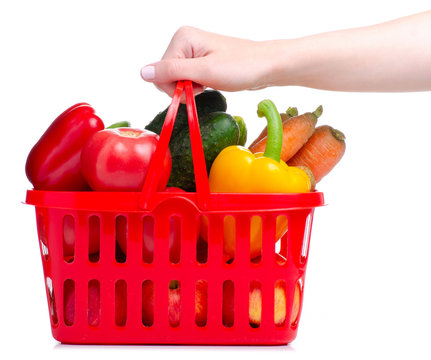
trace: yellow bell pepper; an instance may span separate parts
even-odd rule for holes
[[[302,193],[310,191],[311,185],[309,176],[301,169],[289,166],[280,159],[283,136],[283,130],[280,115],[272,101],[264,100],[258,104],[258,117],[266,117],[268,124],[267,146],[264,153],[255,154],[241,146],[230,146],[222,150],[216,158],[211,167],[209,177],[209,184],[211,192],[235,193]],[[260,219],[252,216],[250,228],[250,258],[259,257],[262,244],[262,228]],[[234,257],[235,249],[235,225],[232,217],[226,217],[224,224],[224,250],[227,255]],[[276,240],[282,236],[287,230],[287,222],[285,217],[277,219],[276,230]]]

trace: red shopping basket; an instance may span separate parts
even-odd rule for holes
[[[178,83],[142,192],[63,192],[28,190],[26,203],[35,206],[40,248],[53,337],[62,343],[96,344],[287,344],[296,338],[300,313],[314,208],[323,205],[323,194],[319,192],[300,194],[266,194],[210,193],[191,81]],[[197,192],[156,192],[157,180],[161,169],[157,166],[167,150],[180,99],[184,90],[186,95]],[[235,225],[235,253],[233,258],[225,258],[223,250],[226,219]],[[257,224],[261,232],[262,246],[260,256],[250,259],[250,229]],[[279,223],[287,229],[281,237],[277,236]]]

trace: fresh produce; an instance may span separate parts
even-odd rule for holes
[[[150,131],[131,128],[117,128],[115,129],[105,129],[94,134],[86,143],[82,151],[81,158],[81,167],[83,175],[92,189],[98,191],[141,191],[147,172],[150,161],[158,143],[159,136]],[[164,161],[160,165],[163,169],[161,177],[159,180],[157,190],[162,191],[165,187],[169,178],[172,163],[170,153],[168,149]]]
[[[81,172],[80,161],[81,150],[88,139],[97,132],[105,128],[102,121],[95,113],[93,108],[89,105],[85,103],[79,103],[69,108],[55,119],[29,153],[25,168],[27,177],[36,190],[67,191],[78,191],[89,190],[89,187]]]
[[[106,129],[110,129],[124,127],[131,127],[131,126],[130,122],[126,121],[119,121],[121,122],[117,122],[107,127],[106,128]]]
[[[249,320],[251,325],[260,326],[262,315],[262,292],[260,287],[258,287],[256,283],[252,283],[249,295]],[[287,310],[286,307],[287,301],[285,288],[277,281],[274,291],[274,324],[280,326],[285,323]],[[299,314],[300,304],[300,288],[298,283],[295,288],[294,299],[290,319],[290,324],[294,324]]]
[[[292,157],[308,140],[313,134],[318,119],[323,111],[322,106],[320,106],[312,113],[307,113],[297,116],[290,117],[286,120],[282,122],[283,128],[283,143],[281,153],[281,160],[286,161]],[[264,135],[261,140],[251,145],[249,148],[253,153],[263,152],[265,148],[268,136]],[[263,133],[264,134],[268,131],[264,128]]]
[[[296,107],[289,107],[286,111],[285,113],[280,113],[280,115],[282,122],[283,123],[290,118],[296,116],[298,116],[298,111]],[[267,137],[267,126],[265,126],[265,127],[256,139],[249,145],[249,149],[259,142],[264,138]]]
[[[238,124],[232,116],[224,112],[212,112],[200,119],[200,130],[205,158],[207,170],[211,168],[213,161],[222,150],[227,147],[238,143],[240,132]],[[182,129],[174,139],[171,139],[170,146],[172,157],[172,167],[171,176],[167,186],[178,187],[188,191],[195,191],[195,180],[192,151],[189,131],[188,127]]]
[[[245,122],[243,118],[239,116],[234,116],[234,118],[236,121],[239,127],[240,133],[237,145],[244,146],[247,140],[247,130]]]
[[[211,168],[209,176],[209,184],[211,192],[242,193],[302,193],[310,191],[311,184],[308,175],[301,169],[294,167],[288,167],[280,158],[282,142],[282,128],[280,115],[271,100],[264,100],[258,104],[258,115],[267,117],[268,127],[268,138],[265,153],[253,154],[242,146],[230,146],[222,150],[215,160]],[[224,251],[233,259],[235,250],[235,238],[234,221],[226,222],[230,217],[226,217],[224,225]],[[261,252],[261,229],[252,222],[250,230],[250,257],[257,257]],[[277,235],[282,235],[288,227],[283,225],[276,229]],[[206,238],[205,220],[203,221],[202,238]]]
[[[219,111],[225,112],[227,108],[226,98],[217,90],[205,90],[204,92],[196,96],[195,100],[198,117],[199,119],[204,116],[212,112]],[[178,133],[182,131],[184,128],[188,128],[188,118],[186,104],[180,104],[175,121],[175,123],[172,131],[171,140],[177,137]],[[153,132],[160,135],[169,107],[163,111],[156,115],[156,117],[144,128]]]
[[[287,163],[291,166],[306,166],[311,170],[317,183],[332,170],[341,159],[345,152],[346,147],[344,134],[340,131],[335,129],[328,125],[323,125],[316,128],[316,130],[307,142]]]

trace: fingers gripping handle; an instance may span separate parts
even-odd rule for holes
[[[150,209],[151,202],[154,197],[161,174],[162,168],[159,164],[162,164],[168,148],[174,124],[177,114],[181,96],[185,88],[186,103],[192,151],[198,206],[203,210],[207,208],[209,197],[209,185],[204,154],[194,96],[192,82],[187,80],[178,82],[162,129],[157,147],[151,161],[138,204],[141,209]]]

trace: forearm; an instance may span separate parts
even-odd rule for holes
[[[270,42],[278,52],[268,77],[269,85],[293,85],[339,91],[414,91],[431,90],[431,11],[415,15],[372,26],[331,32],[290,40],[283,40]]]

